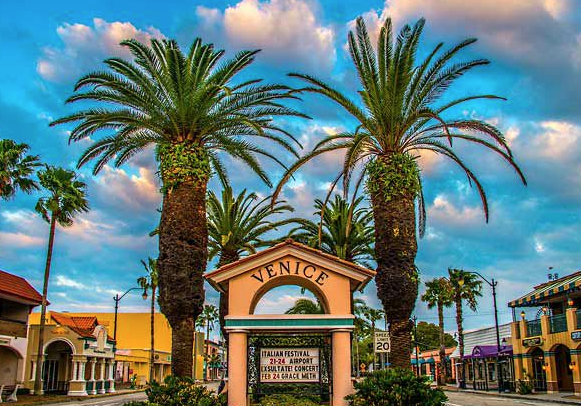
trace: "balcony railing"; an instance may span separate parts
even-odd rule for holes
[[[579,310],[576,310],[576,329],[581,329],[581,309],[577,309]]]
[[[25,338],[27,335],[27,324],[19,321],[8,320],[0,317],[0,334],[8,336]]]
[[[550,332],[552,333],[556,333],[563,332],[567,331],[567,322],[566,315],[564,314],[559,314],[561,315],[556,315],[552,316],[549,318],[550,328]]]
[[[533,337],[542,335],[541,326],[541,321],[542,320],[538,319],[537,320],[533,320],[527,321],[527,337]]]

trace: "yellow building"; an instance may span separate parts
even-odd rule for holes
[[[520,319],[512,323],[513,349],[516,380],[531,378],[537,391],[545,391],[549,393],[574,391],[577,395],[581,395],[581,271],[568,276],[552,280],[537,286],[529,293],[509,303],[515,317],[520,310]]]
[[[150,339],[150,313],[118,313],[115,361],[116,361],[115,375],[116,384],[129,384],[135,375],[136,384],[140,386],[149,381]],[[155,313],[155,348],[154,379],[158,381],[162,380],[171,373],[171,329],[169,323],[163,314]],[[68,317],[96,317],[99,324],[105,326],[112,337],[113,336],[115,313],[66,313]],[[196,335],[196,362],[194,366],[196,379],[203,379],[204,361],[204,334],[199,331]],[[37,312],[30,316],[30,325],[38,325],[40,316]]]

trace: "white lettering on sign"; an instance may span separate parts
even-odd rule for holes
[[[319,382],[319,348],[262,348],[260,354],[260,381],[266,383],[301,382]]]
[[[263,267],[258,269],[251,274],[250,277],[255,279],[261,283],[280,276],[289,275],[297,276],[312,280],[320,286],[323,286],[329,275],[322,270],[317,269],[314,265],[297,261],[291,264],[291,261],[277,261],[279,262],[269,264]]]

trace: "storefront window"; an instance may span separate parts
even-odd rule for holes
[[[494,363],[489,363],[487,364],[488,370],[488,380],[491,381],[496,381],[496,367]]]

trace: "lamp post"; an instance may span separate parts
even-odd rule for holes
[[[492,292],[494,309],[495,325],[497,348],[496,365],[498,376],[498,392],[501,393],[503,392],[503,384],[502,373],[499,360],[501,349],[501,344],[499,328],[498,317],[498,313],[496,295],[496,287],[499,283],[492,277],[490,281],[478,272],[474,271],[464,271],[467,273],[473,274],[481,278],[485,282],[492,288]]]
[[[116,342],[117,323],[118,317],[118,313],[119,301],[124,297],[130,292],[134,290],[138,290],[143,288],[140,287],[135,287],[128,289],[123,295],[119,296],[119,294],[117,294],[112,298],[115,302],[114,323],[114,328],[113,337]],[[148,295],[146,290],[144,290],[142,296],[143,300],[147,299]]]
[[[417,330],[417,316],[413,315],[412,320],[414,324],[414,346],[416,365],[416,374],[419,378],[420,374],[419,360],[418,351]]]

